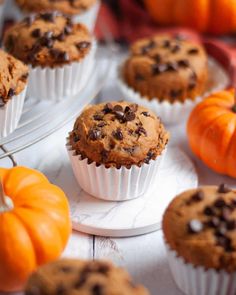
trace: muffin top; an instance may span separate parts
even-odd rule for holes
[[[32,274],[27,283],[25,293],[27,295],[36,295],[41,294],[48,295],[69,294],[100,295],[98,294],[109,295],[149,295],[148,291],[143,286],[134,284],[126,271],[120,268],[115,267],[111,263],[104,261],[88,261],[67,259],[63,259],[53,263],[45,265]]]
[[[89,9],[97,0],[15,0],[16,4],[24,11],[29,13],[33,12],[37,12],[35,13],[51,10],[57,10],[69,15],[72,15],[79,14]]]
[[[92,39],[86,27],[81,24],[73,24],[70,18],[58,12],[47,12],[35,15],[31,15],[9,29],[6,33],[4,40],[4,45],[7,51],[27,64],[31,64],[32,66],[51,67],[68,64],[74,61],[79,61],[84,58],[91,48],[91,43]]]
[[[173,102],[177,100],[183,101],[187,98],[191,98],[202,93],[206,88],[206,84],[208,79],[207,56],[204,49],[201,45],[188,40],[184,40],[180,38],[169,35],[156,35],[150,38],[146,38],[139,40],[132,45],[130,51],[131,51],[130,55],[125,64],[123,69],[124,79],[128,85],[150,99],[157,98],[161,101],[166,100]]]
[[[169,136],[160,120],[154,113],[147,109],[137,105],[122,101],[118,102],[104,103],[87,107],[75,122],[74,128],[70,135],[70,144],[74,150],[84,158],[88,158],[89,162],[95,162],[98,164],[104,164],[108,167],[115,166],[118,168],[122,165],[128,167],[134,164],[139,166],[143,163],[147,163],[161,154],[167,143]]]
[[[171,249],[176,251],[178,255],[184,258],[188,262],[196,266],[202,266],[208,269],[213,268],[218,270],[222,269],[233,273],[236,269],[236,191],[231,190],[224,185],[218,187],[212,186],[201,187],[198,189],[186,191],[174,199],[165,212],[163,222],[163,229],[165,238]]]
[[[22,92],[26,85],[27,80],[29,71],[28,67],[20,61],[16,59],[12,56],[1,50],[0,51],[0,61],[1,59],[0,68],[0,107],[4,106],[7,102],[12,96],[17,95],[21,92]]]

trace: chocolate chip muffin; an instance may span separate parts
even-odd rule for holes
[[[29,279],[25,289],[25,295],[36,295],[40,294],[49,295],[67,294],[106,295],[148,295],[149,293],[143,286],[134,284],[127,272],[120,268],[115,267],[111,263],[103,261],[87,261],[63,259],[39,268],[37,272],[33,273]]]
[[[107,167],[116,167],[118,168],[122,166],[129,167],[133,165],[141,166],[144,163],[148,163],[160,156],[165,148],[168,141],[169,135],[158,117],[151,111],[136,104],[131,104],[123,101],[117,102],[104,103],[87,107],[75,122],[73,131],[70,133],[69,142],[72,149],[76,154],[88,159],[90,163],[95,161],[98,165],[103,164]]]
[[[0,51],[0,57],[1,61],[0,68],[0,107],[4,107],[7,103],[12,97],[21,93],[26,87],[28,75],[29,71],[27,66],[12,56],[1,50]]]
[[[25,63],[33,66],[34,67],[40,66],[41,67],[54,67],[61,66],[75,62],[79,62],[87,56],[91,49],[91,44],[92,40],[90,34],[85,26],[81,24],[73,24],[70,18],[58,12],[46,12],[35,15],[31,15],[9,29],[6,33],[4,40],[4,45],[7,51],[11,54]]]
[[[130,56],[125,63],[122,69],[122,75],[125,82],[132,88],[143,96],[150,100],[157,99],[160,101],[168,101],[172,103],[178,101],[183,102],[189,98],[193,100],[198,96],[202,95],[206,89],[208,80],[208,73],[207,56],[203,47],[199,44],[168,35],[157,35],[150,38],[145,38],[134,43],[131,47],[131,52]]]
[[[196,190],[190,190],[183,193],[174,199],[165,212],[163,222],[163,229],[165,238],[167,243],[170,247],[174,251],[187,262],[195,266],[202,266],[207,269],[225,270],[230,273],[236,271],[236,192],[223,185],[218,186],[220,187],[212,186],[201,187]]]
[[[82,13],[86,11],[92,6],[96,3],[96,0],[32,0],[15,0],[16,3],[24,12],[29,13],[35,13],[42,12],[50,10],[57,10],[69,15],[73,15]]]

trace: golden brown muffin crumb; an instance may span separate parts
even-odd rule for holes
[[[20,61],[16,59],[12,56],[8,54],[1,50],[0,51],[0,57],[1,61],[0,70],[0,107],[5,105],[9,99],[11,99],[12,96],[17,95],[26,87],[27,80],[29,71],[27,66],[25,65]]]
[[[90,162],[95,162],[98,164],[104,164],[108,167],[113,166],[119,167],[124,166],[128,167],[135,164],[139,166],[143,163],[147,163],[161,154],[167,144],[169,136],[159,118],[151,111],[143,107],[125,102],[111,102],[97,105],[91,106],[84,110],[75,123],[74,128],[70,135],[70,144],[75,152],[84,158],[88,158]]]
[[[73,15],[82,13],[88,10],[91,6],[95,4],[97,0],[15,0],[16,4],[24,11],[30,13],[36,13],[51,10],[57,10],[69,15]]]
[[[123,69],[123,74],[125,82],[131,87],[142,95],[150,99],[156,98],[160,101],[166,100],[172,103],[176,101],[184,101],[188,98],[194,99],[195,97],[203,94],[206,89],[208,78],[207,56],[202,46],[193,42],[165,35],[157,35],[150,38],[145,38],[134,43],[131,47],[131,54],[125,63]]]
[[[6,33],[4,40],[4,46],[8,52],[24,62],[33,66],[50,67],[59,66],[83,59],[90,52],[92,39],[86,27],[81,24],[73,24],[70,18],[58,12],[47,12],[35,15],[31,15],[9,29]]]
[[[149,293],[143,286],[133,284],[129,275],[125,270],[115,267],[111,263],[104,261],[92,261],[65,259],[60,260],[46,265],[40,268],[30,277],[26,286],[25,295],[38,295],[42,294],[47,295],[69,294],[100,295],[148,295]]]
[[[232,272],[236,270],[236,191],[229,189],[222,184],[220,187],[212,186],[201,187],[197,189],[186,191],[174,199],[165,212],[163,222],[163,229],[165,238],[171,249],[177,252],[178,255],[184,258],[186,262],[190,263],[196,266],[202,266],[208,269],[211,268]]]

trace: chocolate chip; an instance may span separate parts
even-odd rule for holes
[[[124,112],[118,111],[117,111],[113,114],[115,114],[116,119],[120,120],[121,122],[125,121],[124,114]]]
[[[227,193],[231,191],[232,190],[225,185],[226,184],[221,184],[218,189],[218,193]]]
[[[136,73],[135,76],[135,80],[138,81],[143,81],[144,80],[144,76],[142,74],[138,73]]]
[[[152,73],[153,75],[157,75],[162,73],[166,71],[167,69],[167,65],[163,64],[153,64],[151,67]]]
[[[235,230],[236,228],[236,220],[231,219],[233,220],[228,220],[226,224],[227,229],[230,230]]]
[[[103,112],[106,114],[111,113],[113,111],[113,107],[111,103],[107,103],[104,107]]]
[[[170,91],[170,95],[172,98],[176,98],[182,95],[182,89],[176,90],[177,89],[173,89]]]
[[[133,121],[135,118],[136,117],[134,112],[130,111],[130,112],[125,113],[125,120],[128,121]]]
[[[215,234],[217,236],[223,236],[221,237],[225,236],[225,235],[227,231],[226,227],[222,225],[220,226],[216,229]]]
[[[145,54],[149,52],[149,50],[150,50],[156,47],[156,44],[154,40],[151,40],[149,43],[142,47],[141,52],[143,54]]]
[[[220,215],[220,219],[224,221],[228,221],[230,219],[231,211],[229,208],[223,208],[223,209]]]
[[[33,30],[31,34],[32,37],[37,38],[41,37],[41,30],[38,28],[37,28]]]
[[[137,134],[140,136],[143,134],[143,135],[147,136],[147,132],[143,127],[139,126],[135,132]]]
[[[74,142],[78,142],[80,140],[80,136],[76,134],[74,134],[73,138]]]
[[[103,122],[100,123],[96,126],[100,128],[101,128],[107,125],[107,123]]]
[[[52,12],[53,13],[49,12],[47,14],[47,12],[45,13],[41,13],[40,16],[44,21],[50,22],[54,22],[56,15],[56,13]]]
[[[72,27],[68,25],[66,27],[65,25],[64,32],[66,35],[70,35],[72,32]]]
[[[214,206],[218,208],[222,208],[226,205],[225,201],[221,198],[217,199],[214,203]]]
[[[115,139],[116,138],[118,140],[123,140],[123,136],[122,132],[120,128],[117,129],[117,130],[112,133]]]
[[[164,40],[162,46],[165,48],[169,48],[171,44],[170,40]]]
[[[101,264],[100,266],[99,264],[97,271],[102,274],[107,275],[110,270],[110,266],[106,264]]]
[[[100,130],[96,129],[91,129],[88,134],[88,138],[93,141],[100,139],[102,135]]]
[[[95,285],[91,287],[91,293],[94,295],[103,295],[104,294],[103,291],[103,286],[99,284],[95,284]]]
[[[167,71],[177,71],[178,69],[178,64],[175,62],[168,62],[167,65]]]
[[[87,274],[82,272],[78,280],[79,281],[76,281],[73,287],[75,288],[73,289],[80,289],[86,282],[87,278]]]
[[[174,45],[171,49],[171,52],[174,53],[176,53],[180,51],[181,47],[179,44]]]
[[[191,200],[195,202],[198,202],[203,200],[204,199],[204,195],[203,191],[200,190],[198,191],[193,195],[192,194]]]
[[[79,50],[83,50],[89,48],[91,45],[91,43],[86,41],[83,41],[78,43],[77,42],[76,46]]]
[[[197,76],[195,72],[192,72],[189,78],[188,90],[192,90],[196,87],[197,81]]]
[[[212,207],[207,206],[206,208],[205,206],[204,213],[205,215],[210,216],[214,215],[214,211]]]
[[[193,49],[189,49],[187,53],[192,55],[193,54],[197,54],[199,52],[198,48],[191,48]]]
[[[8,92],[8,97],[11,97],[15,95],[15,92],[13,88],[10,88]]]
[[[141,113],[143,115],[147,117],[150,117],[150,114],[147,112],[145,111]]]
[[[60,272],[61,271],[65,273],[69,273],[72,272],[72,268],[69,266],[63,266],[60,268]]]
[[[61,53],[62,52],[58,49],[54,49],[56,48],[52,49],[49,51],[49,52],[51,56],[55,59],[59,59],[59,57]]]
[[[207,225],[214,228],[218,228],[220,224],[220,219],[218,217],[214,217],[211,219],[210,220],[207,224],[209,224]]]
[[[115,105],[113,109],[113,112],[123,112],[123,107],[120,105]]]
[[[234,251],[233,250],[231,243],[232,243],[232,242],[230,238],[224,236],[220,236],[219,238],[218,236],[217,243],[218,245],[222,247],[228,252]]]
[[[107,160],[109,155],[109,151],[108,151],[104,149],[101,153],[102,161],[106,161]]]
[[[153,57],[155,60],[158,65],[161,61],[161,55],[159,54],[155,54]]]
[[[189,67],[190,65],[189,61],[185,59],[181,59],[183,60],[179,60],[178,63],[179,66],[185,68]]]
[[[151,159],[155,156],[155,153],[151,151],[150,150],[147,154],[147,156],[144,160],[144,163],[149,164]]]
[[[188,229],[189,233],[192,233],[193,234],[201,232],[203,230],[203,226],[202,222],[196,219],[191,220],[188,224]]]
[[[59,59],[65,62],[69,61],[70,57],[69,59],[69,54],[68,53],[64,51],[65,52],[61,52],[59,56]]]
[[[63,33],[61,33],[55,38],[59,41],[64,41],[65,39],[65,34]]]
[[[103,115],[99,114],[95,114],[93,117],[94,120],[99,121],[103,120]]]

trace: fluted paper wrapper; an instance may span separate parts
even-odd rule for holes
[[[95,4],[86,11],[80,14],[73,16],[73,21],[76,23],[82,23],[85,25],[86,25],[90,32],[93,32],[96,22],[100,6],[100,1],[97,1]]]
[[[173,124],[180,123],[187,119],[190,113],[195,106],[205,97],[216,91],[224,89],[229,83],[229,78],[220,65],[216,61],[211,58],[210,57],[208,61],[209,75],[211,81],[209,81],[210,86],[202,96],[197,97],[193,100],[188,98],[183,102],[177,102],[172,103],[165,101],[160,102],[157,97],[150,100],[148,98],[144,97],[138,92],[133,89],[126,84],[122,76],[123,65],[118,68],[118,85],[125,99],[134,103],[145,106],[145,107],[153,110],[161,119],[164,123],[169,125]]]
[[[30,68],[29,80],[29,84],[27,92],[27,96],[39,100],[49,100],[57,102],[75,95],[81,91],[85,85],[88,80],[94,65],[96,49],[96,43],[97,42],[93,41],[91,49],[89,53],[81,61],[77,62],[72,62],[71,64],[60,67],[51,68],[47,67],[43,68],[40,67]]]
[[[67,148],[74,174],[81,188],[91,195],[97,198],[109,201],[122,201],[134,199],[143,195],[158,181],[158,172],[165,153],[163,150],[163,155],[158,156],[156,160],[151,160],[149,164],[144,164],[140,167],[134,165],[129,169],[125,167],[118,169],[114,167],[106,168],[104,164],[97,167],[95,161],[89,164],[87,159],[82,159],[80,155],[76,155],[69,144],[67,144]]]
[[[13,96],[5,105],[4,107],[0,108],[0,139],[7,136],[11,133],[17,128],[23,109],[24,102],[26,94],[26,88],[18,95]]]
[[[175,251],[173,251],[167,243],[165,243],[169,265],[174,279],[177,285],[182,292],[187,295],[236,295],[236,273],[228,273],[224,271],[217,271],[214,269],[206,269],[202,267],[196,267],[190,263],[186,263],[183,258],[179,257]]]

